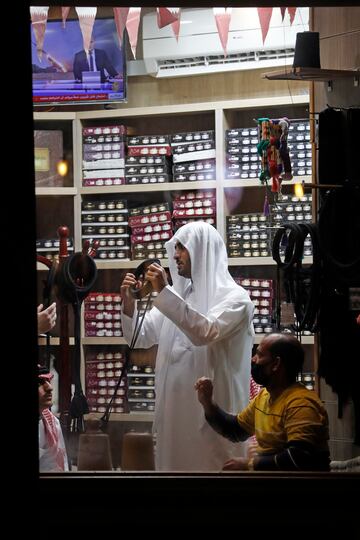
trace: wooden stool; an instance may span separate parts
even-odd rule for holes
[[[78,470],[90,470],[95,471],[99,470],[104,471],[113,469],[110,448],[110,440],[108,435],[101,432],[99,420],[91,420],[86,423],[86,427],[87,431],[79,436],[78,458],[77,465]]]
[[[152,435],[149,433],[127,432],[123,437],[122,449],[121,468],[123,470],[155,470],[153,441]]]

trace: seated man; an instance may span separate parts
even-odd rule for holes
[[[255,434],[258,444],[255,456],[250,458],[232,458],[225,462],[223,470],[301,470],[330,471],[330,461],[328,445],[328,420],[327,413],[321,401],[315,392],[307,389],[300,383],[296,382],[296,376],[301,371],[304,359],[304,351],[299,341],[292,335],[271,334],[262,339],[251,362],[251,371],[254,381],[264,387],[245,409],[236,415],[229,414],[221,409],[212,399],[212,383],[210,379],[203,377],[196,382],[195,387],[198,393],[198,398],[204,409],[206,419],[215,431],[234,442],[244,441]]]
[[[52,403],[52,393],[53,389],[51,383],[52,375],[46,367],[38,366],[39,402],[39,466],[40,472],[60,472],[69,470],[68,462],[63,435],[61,429],[60,422],[50,410]]]

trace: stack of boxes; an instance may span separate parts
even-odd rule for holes
[[[132,208],[129,212],[129,225],[131,229],[131,241],[132,259],[137,260],[141,260],[151,258],[157,258],[162,259],[167,257],[165,243],[173,236],[173,231],[170,212],[168,203],[160,203],[142,207]]]
[[[86,298],[84,302],[84,319],[85,337],[122,337],[121,316],[121,294],[115,293],[91,292]]]
[[[130,412],[153,412],[155,407],[155,378],[154,367],[147,365],[143,366],[131,365],[128,370],[127,376],[128,380],[127,400]]]
[[[258,180],[261,169],[261,163],[257,148],[259,142],[258,129],[253,127],[251,128],[235,128],[226,130],[225,135],[226,161],[226,168],[225,177],[228,179],[251,179]]]
[[[172,180],[171,167],[171,163],[168,156],[158,155],[130,155],[125,158],[125,178],[127,184],[149,184],[169,182]]]
[[[270,234],[270,218],[261,213],[252,213],[250,214],[237,214],[226,217],[226,236],[228,252],[228,257],[267,257],[271,255]]]
[[[40,239],[36,241],[36,250],[38,255],[42,255],[48,259],[54,261],[52,260],[58,261],[59,257],[59,251],[60,241],[58,237],[54,239]],[[67,238],[67,248],[70,255],[74,251],[73,242],[73,238]]]
[[[255,334],[273,333],[274,329],[273,313],[274,305],[274,290],[273,281],[270,279],[246,278],[234,278],[237,283],[247,290],[255,307],[253,321]]]
[[[173,157],[173,176],[175,182],[197,181],[208,180],[215,180],[216,176],[215,167],[215,159],[216,155],[215,146],[215,134],[213,130],[208,131],[188,132],[175,134],[170,136],[170,141]]]
[[[126,127],[122,125],[116,125],[112,126],[96,126],[83,128],[83,185],[87,187],[120,185],[125,183],[125,151]]]
[[[91,239],[95,239],[99,241],[99,247],[94,257],[103,260],[130,260],[130,236],[128,232],[128,212],[126,200],[120,199],[104,200],[84,199],[82,203],[82,240]]]
[[[216,200],[214,191],[205,191],[199,190],[194,192],[185,192],[175,196],[173,200],[173,211],[172,215],[175,231],[183,225],[191,221],[201,220],[215,226],[216,220]]]
[[[125,363],[125,353],[113,348],[106,348],[100,352],[87,352],[85,358],[85,376],[86,394],[90,412],[95,412],[104,413],[108,403],[113,396]],[[112,412],[119,413],[128,412],[127,397],[127,379],[125,372],[112,403]]]
[[[148,184],[171,182],[171,149],[168,135],[147,135],[145,136],[132,136],[127,138],[126,179],[127,184]]]
[[[288,140],[288,145],[289,155],[292,166],[292,172],[293,176],[310,176],[312,173],[312,155],[310,137],[310,124],[308,120],[292,120],[289,127]]]

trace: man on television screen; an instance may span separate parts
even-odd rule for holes
[[[77,81],[82,82],[82,72],[96,71],[100,72],[101,83],[107,82],[109,76],[116,78],[120,78],[123,76],[113,67],[105,50],[95,48],[95,41],[93,37],[91,39],[88,51],[83,50],[76,53],[74,57],[73,68],[74,77]]]

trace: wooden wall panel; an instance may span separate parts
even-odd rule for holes
[[[261,78],[261,74],[272,70],[268,68],[261,70],[252,70],[186,77],[163,79],[157,79],[150,76],[134,77],[128,77],[128,102],[127,107],[134,107],[179,104],[262,97],[269,96],[284,96],[310,92],[308,82],[288,81],[268,81]]]
[[[360,7],[355,6],[351,7],[313,7],[313,30],[320,32],[320,47],[321,67],[329,69],[355,69],[360,68]],[[328,91],[326,83],[314,83],[314,111],[321,111],[326,105],[343,107],[350,106],[360,106],[360,94],[359,87],[354,87],[353,78],[334,81],[332,91]]]

